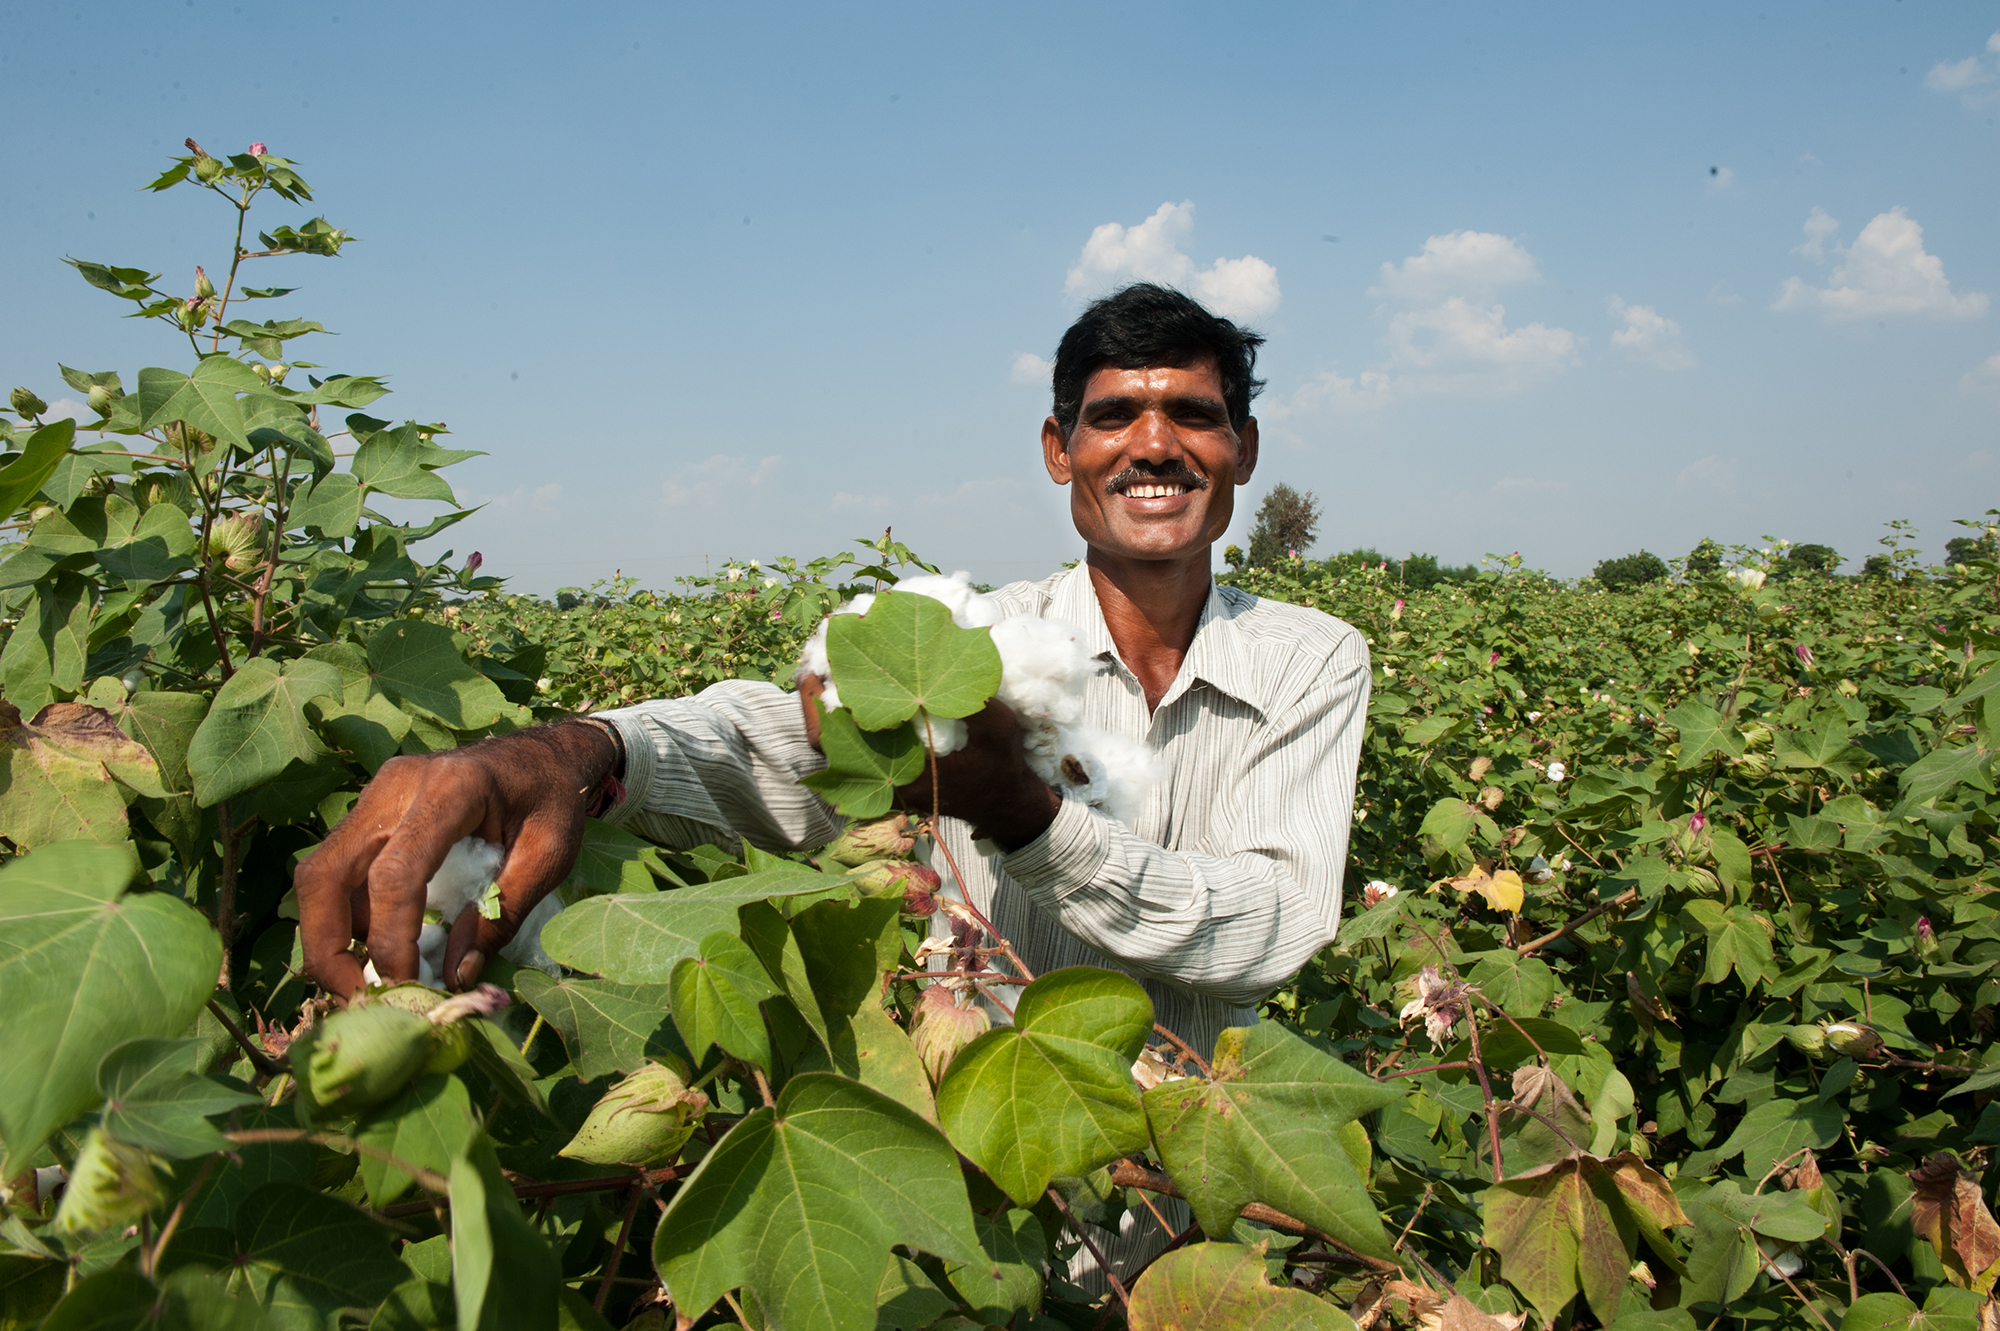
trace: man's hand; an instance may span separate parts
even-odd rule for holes
[[[919,814],[957,817],[971,824],[975,837],[994,840],[1005,850],[1016,850],[1039,837],[1056,817],[1061,796],[1027,765],[1019,721],[1008,706],[995,699],[967,719],[968,739],[965,748],[935,761],[936,786],[934,799],[931,767],[916,781],[896,791],[897,807]],[[819,746],[819,698],[825,686],[816,676],[806,675],[800,682],[799,691],[809,741]]]
[[[365,937],[377,973],[388,982],[415,979],[427,884],[458,839],[473,835],[508,848],[499,880],[500,916],[489,921],[470,908],[452,923],[441,979],[457,990],[474,985],[486,961],[510,941],[529,912],[568,875],[580,846],[585,814],[616,759],[615,745],[598,725],[563,723],[487,740],[454,752],[395,758],[384,764],[348,815],[295,872],[305,967],[314,979],[343,1002],[364,985],[362,966],[349,949],[353,939]]]

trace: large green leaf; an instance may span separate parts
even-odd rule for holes
[[[171,792],[191,789],[187,768],[187,752],[209,706],[209,700],[197,694],[147,690],[131,694],[124,702],[110,709],[124,732],[145,746],[154,757],[162,786]]]
[[[32,716],[63,694],[73,694],[83,684],[93,607],[92,585],[75,574],[62,574],[35,587],[33,596],[0,650],[0,693],[25,715]]]
[[[142,428],[149,429],[178,420],[235,445],[249,446],[238,393],[262,391],[263,382],[249,367],[225,355],[204,356],[191,375],[157,367],[141,368],[136,377]]]
[[[186,1029],[215,985],[222,957],[220,943],[208,922],[178,899],[156,893],[122,894],[136,870],[130,849],[71,842],[47,846],[0,868],[0,1012],[6,1013],[6,1039],[0,1042],[0,1134],[8,1149],[0,1176],[13,1177],[54,1131],[97,1102],[97,1066],[107,1052],[130,1038],[178,1035]]]
[[[303,528],[318,528],[323,537],[345,539],[354,536],[363,512],[363,495],[356,479],[351,473],[335,472],[321,477],[299,491],[289,515],[291,524]]]
[[[1772,1252],[1783,1244],[1809,1241],[1823,1234],[1827,1222],[1802,1194],[1795,1191],[1745,1194],[1733,1180],[1725,1180],[1686,1201],[1687,1214],[1696,1228],[1680,1299],[1683,1307],[1709,1303],[1727,1308],[1746,1293]]]
[[[1299,1218],[1359,1251],[1388,1258],[1391,1246],[1366,1187],[1336,1135],[1341,1126],[1404,1098],[1403,1087],[1378,1082],[1314,1047],[1298,1034],[1273,1021],[1225,1030],[1217,1041],[1210,1079],[1191,1078],[1163,1083],[1143,1095],[1146,1114],[1162,1162],[1211,1238],[1225,1238],[1245,1205],[1256,1200]]]
[[[869,1331],[876,1325],[876,1293],[897,1243],[958,1262],[983,1262],[958,1161],[939,1131],[877,1091],[831,1073],[808,1073],[789,1080],[773,1108],[754,1110],[706,1156],[661,1216],[654,1245],[654,1260],[678,1308],[707,1309],[727,1290],[740,1287],[760,1305],[767,1325],[787,1331]]]
[[[1145,1115],[1131,1067],[1153,1026],[1153,1003],[1135,980],[1107,970],[1079,966],[1045,975],[1023,990],[1013,1025],[989,1031],[965,1047],[952,1062],[936,1093],[940,1121],[953,1144],[1023,1206],[1036,1205],[1056,1174],[1079,1176],[1148,1144]]]
[[[227,1148],[227,1139],[208,1119],[213,1115],[260,1102],[260,1097],[198,1072],[205,1049],[204,1041],[145,1038],[124,1042],[105,1056],[97,1068],[97,1087],[104,1100],[102,1127],[114,1138],[173,1157],[194,1157]]]
[[[1972,784],[1983,790],[1990,790],[1991,784],[1984,773],[1994,755],[1992,751],[1973,742],[1964,745],[1938,748],[1904,770],[1899,777],[1903,800],[1909,804],[1918,804],[1953,791],[1963,784]]]
[[[689,1057],[669,1017],[670,989],[666,984],[636,985],[580,978],[552,979],[538,970],[522,969],[514,980],[522,998],[557,1030],[579,1077],[589,1081],[610,1073],[632,1071],[666,1053]]]
[[[659,848],[623,829],[598,819],[586,819],[583,838],[574,864],[562,887],[566,901],[585,896],[625,892],[651,892],[661,888],[663,880],[677,882],[664,862]]]
[[[326,662],[303,658],[280,664],[260,656],[244,662],[220,690],[189,746],[188,765],[197,801],[206,808],[276,778],[294,760],[312,762],[327,753],[305,713],[305,704],[318,697],[342,695],[341,673]]]
[[[396,1254],[396,1237],[386,1226],[348,1203],[300,1184],[277,1182],[262,1185],[241,1202],[230,1230],[187,1229],[178,1234],[163,1264],[169,1269],[203,1265],[233,1273],[230,1289],[248,1292],[263,1308],[267,1331],[337,1331],[344,1308],[372,1308],[412,1274]]]
[[[772,1065],[769,1041],[759,1005],[780,992],[761,960],[734,932],[719,931],[703,937],[698,955],[684,959],[675,966],[670,991],[674,1020],[695,1060],[704,1059],[711,1046],[720,1045],[726,1052],[768,1070]]]
[[[156,504],[141,515],[137,508],[114,496],[107,498],[106,512],[107,522],[106,543],[94,553],[103,570],[133,586],[144,586],[166,580],[191,567],[198,542],[187,516],[171,503]]]
[[[1704,983],[1721,982],[1734,969],[1746,990],[1754,992],[1759,981],[1772,978],[1776,973],[1772,944],[1771,927],[1765,919],[1744,906],[1726,907],[1714,900],[1698,900],[1689,903],[1684,912],[1708,937]]]
[[[127,1266],[101,1271],[82,1280],[42,1326],[42,1331],[260,1331],[297,1323],[272,1322],[248,1297],[232,1297],[227,1276],[198,1268],[176,1270],[157,1286]],[[9,1331],[31,1323],[0,1322]]]
[[[380,430],[368,436],[356,451],[350,470],[365,489],[405,499],[423,499],[457,503],[446,479],[435,474],[436,470],[482,454],[473,450],[447,450],[424,438],[425,430],[412,421],[392,430]]]
[[[355,1131],[356,1138],[382,1152],[448,1176],[455,1161],[465,1150],[478,1126],[464,1082],[454,1075],[433,1073],[420,1077],[392,1101],[370,1112]],[[361,1154],[358,1167],[371,1205],[379,1208],[401,1196],[415,1182],[409,1174],[375,1154]]]
[[[75,431],[75,421],[65,418],[40,427],[28,436],[20,456],[0,470],[0,520],[10,519],[34,497],[72,447]]]
[[[0,827],[17,846],[28,849],[68,840],[93,840],[109,844],[124,841],[129,834],[126,813],[128,791],[157,798],[164,795],[157,766],[147,750],[119,729],[107,711],[77,703],[52,704],[37,718],[38,724],[24,724],[11,704],[0,701]]]
[[[1841,1107],[1812,1100],[1777,1098],[1763,1102],[1748,1112],[1720,1148],[1719,1159],[1726,1160],[1740,1152],[1744,1158],[1745,1172],[1753,1179],[1762,1178],[1776,1163],[1805,1148],[1824,1149],[1840,1139],[1845,1115]]]
[[[679,961],[700,953],[700,940],[717,931],[735,932],[740,907],[772,897],[791,897],[819,891],[843,881],[799,867],[798,871],[774,870],[659,893],[602,895],[576,903],[549,922],[543,930],[542,945],[551,957],[569,967],[628,984],[668,984]]]
[[[1001,661],[987,628],[961,629],[954,623],[949,608],[928,596],[888,592],[879,595],[865,616],[839,615],[829,621],[827,651],[843,707],[852,711],[857,725],[866,730],[883,730],[912,719],[920,709],[940,718],[962,718],[980,710],[1001,684]]]
[[[490,725],[515,711],[492,681],[470,666],[454,644],[452,630],[442,624],[398,619],[384,626],[369,640],[368,653],[378,686],[398,703],[421,711],[455,729],[476,729]]]
[[[1353,1331],[1354,1322],[1337,1307],[1306,1292],[1275,1287],[1267,1280],[1264,1244],[1250,1247],[1214,1241],[1169,1253],[1149,1266],[1131,1292],[1130,1331]]]
[[[830,767],[802,778],[800,783],[817,791],[847,818],[861,820],[877,818],[891,809],[896,789],[917,779],[924,770],[928,754],[913,725],[906,724],[883,730],[860,730],[852,714],[845,707],[821,715],[821,742]]]
[[[849,1015],[831,1015],[824,1045],[806,1049],[793,1071],[834,1071],[878,1090],[934,1124],[938,1118],[929,1076],[907,1032],[876,1004],[869,1003]]]
[[[1745,745],[1735,725],[1709,705],[1691,699],[1662,715],[1660,720],[1676,728],[1680,736],[1680,752],[1677,762],[1681,770],[1691,770],[1710,754],[1719,753],[1729,757],[1742,757]]]
[[[1501,1255],[1501,1275],[1532,1304],[1545,1320],[1553,1320],[1581,1289],[1599,1323],[1608,1325],[1618,1314],[1636,1241],[1636,1227],[1618,1198],[1616,1188],[1596,1161],[1586,1157],[1567,1160],[1529,1176],[1511,1177],[1484,1192],[1485,1244]]]
[[[951,1283],[983,1323],[1006,1324],[1016,1311],[1038,1312],[1042,1302],[1048,1247],[1046,1234],[1037,1216],[1032,1211],[1010,1208],[993,1215],[975,1214],[974,1227],[986,1254],[983,1261],[975,1264],[953,1263],[946,1268]]]
[[[562,1275],[555,1256],[523,1212],[503,1174],[490,1141],[480,1135],[454,1164],[451,1173],[453,1283],[460,1331],[554,1331],[557,1317],[557,1286]]]

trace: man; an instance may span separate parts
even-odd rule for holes
[[[1339,619],[1214,585],[1210,557],[1258,460],[1254,359],[1261,341],[1177,292],[1146,283],[1093,304],[1062,338],[1053,372],[1054,406],[1040,433],[1050,479],[1066,487],[1088,555],[1079,567],[995,593],[1007,611],[1057,618],[1081,628],[1085,650],[1106,667],[1089,685],[1084,723],[1149,742],[1165,774],[1130,828],[1056,793],[1027,766],[1014,716],[997,701],[971,719],[968,746],[937,763],[939,834],[971,897],[1037,973],[1078,964],[1118,967],[1145,982],[1160,1021],[1201,1049],[1225,1026],[1255,1021],[1254,1004],[1334,937],[1370,670],[1362,637]],[[414,976],[425,883],[457,838],[473,834],[508,845],[496,921],[469,911],[453,927],[443,975],[463,988],[571,867],[588,810],[662,843],[684,847],[738,836],[768,850],[824,845],[841,822],[798,778],[821,768],[811,681],[795,697],[770,684],[733,680],[688,699],[648,703],[486,741],[449,754],[392,759],[297,876],[306,965],[320,984],[345,997],[362,984],[350,940],[363,936],[383,977]],[[929,777],[900,793],[906,808],[931,810]]]

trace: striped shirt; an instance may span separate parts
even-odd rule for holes
[[[1110,967],[1138,978],[1152,997],[1158,1020],[1205,1053],[1224,1027],[1256,1021],[1253,1003],[1284,983],[1335,935],[1371,673],[1366,643],[1354,628],[1328,615],[1213,584],[1178,675],[1149,716],[1143,685],[1118,656],[1085,566],[1033,583],[1015,583],[994,593],[1007,612],[1059,619],[1079,629],[1084,650],[1106,667],[1087,687],[1083,723],[1147,742],[1160,759],[1161,778],[1130,828],[1068,796],[1044,835],[1012,853],[972,840],[964,822],[947,819],[938,831],[971,899],[1037,973],[1078,965]],[[808,742],[796,695],[770,684],[731,680],[694,696],[601,713],[620,730],[627,748],[626,800],[606,818],[677,849],[740,837],[766,851],[815,848],[836,836],[843,821],[797,779],[826,765]],[[932,847],[931,864],[950,886],[951,864]]]

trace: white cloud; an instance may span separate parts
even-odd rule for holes
[[[662,502],[669,507],[695,506],[705,508],[726,502],[741,502],[745,491],[760,487],[774,478],[780,470],[782,458],[768,455],[754,463],[744,456],[716,454],[701,462],[683,465],[661,483]]]
[[[1612,347],[1632,360],[1664,370],[1691,369],[1697,362],[1683,345],[1681,329],[1677,322],[1660,315],[1654,307],[1628,304],[1614,293],[1608,300],[1608,311],[1622,324],[1610,338]]]
[[[1707,455],[1689,464],[1680,471],[1676,478],[1676,488],[1683,491],[1704,491],[1732,503],[1740,502],[1737,467],[1715,455]]]
[[[1052,375],[1053,363],[1032,353],[1023,352],[1016,356],[1011,366],[1010,377],[1015,384],[1048,384]]]
[[[1850,247],[1839,251],[1844,261],[1830,273],[1827,287],[1814,287],[1795,276],[1787,279],[1772,307],[1777,310],[1818,309],[1826,319],[1850,319],[1900,315],[1921,315],[1939,318],[1977,318],[1987,313],[1988,297],[1978,292],[1954,293],[1945,275],[1941,258],[1925,251],[1922,228],[1899,206],[1870,220]],[[1806,224],[1808,240],[1801,252],[1819,252],[1838,224],[1816,209]]]
[[[547,514],[555,511],[562,492],[561,483],[550,482],[531,488],[524,485],[506,494],[490,496],[480,501],[490,514],[501,515]]]
[[[898,502],[897,497],[884,495],[863,495],[843,491],[835,494],[827,506],[831,512],[876,515],[895,512]]]
[[[40,418],[46,424],[62,419],[71,419],[80,427],[94,424],[103,418],[85,403],[64,397],[60,397],[50,402]]]
[[[1970,108],[1990,104],[1997,95],[1992,91],[1980,91],[2000,78],[2000,61],[1988,62],[1979,55],[1973,55],[1957,61],[1940,61],[1926,75],[1924,84],[1927,89],[1943,94],[1961,94],[1963,103]],[[1985,52],[1990,55],[2000,54],[2000,32],[1996,32],[1986,41]]]
[[[1563,368],[1573,361],[1576,343],[1572,333],[1535,322],[1510,331],[1505,326],[1505,307],[1472,303],[1455,295],[1436,306],[1398,313],[1391,321],[1389,333],[1393,364],[1455,377],[1499,370],[1502,381],[1489,386],[1505,388],[1520,387],[1523,380]]]
[[[1128,281],[1151,281],[1184,289],[1216,313],[1239,322],[1267,317],[1279,307],[1281,295],[1275,267],[1249,254],[1239,259],[1217,259],[1208,269],[1199,269],[1182,248],[1193,232],[1194,204],[1186,200],[1179,204],[1163,203],[1148,219],[1129,228],[1114,222],[1096,227],[1067,274],[1065,292],[1074,300]]]
[[[1743,303],[1743,297],[1729,288],[1725,282],[1719,280],[1709,291],[1707,299],[1710,303],[1723,306],[1735,306]]]
[[[1434,299],[1470,289],[1484,290],[1539,281],[1541,276],[1533,257],[1515,240],[1498,234],[1463,230],[1427,238],[1421,252],[1405,259],[1401,265],[1382,263],[1377,287],[1370,288],[1370,296],[1417,300]]]
[[[1735,174],[1731,168],[1725,167],[1711,167],[1708,189],[1713,193],[1719,193],[1727,190],[1733,182]]]
[[[1826,242],[1835,236],[1839,227],[1838,221],[1830,217],[1823,208],[1816,205],[1811,211],[1804,225],[1806,241],[1794,251],[1816,262],[1823,262],[1826,255]]]
[[[2000,354],[1996,354],[1988,358],[1972,371],[1965,375],[1961,381],[1963,389],[1979,393],[1991,393],[2000,392]]]

